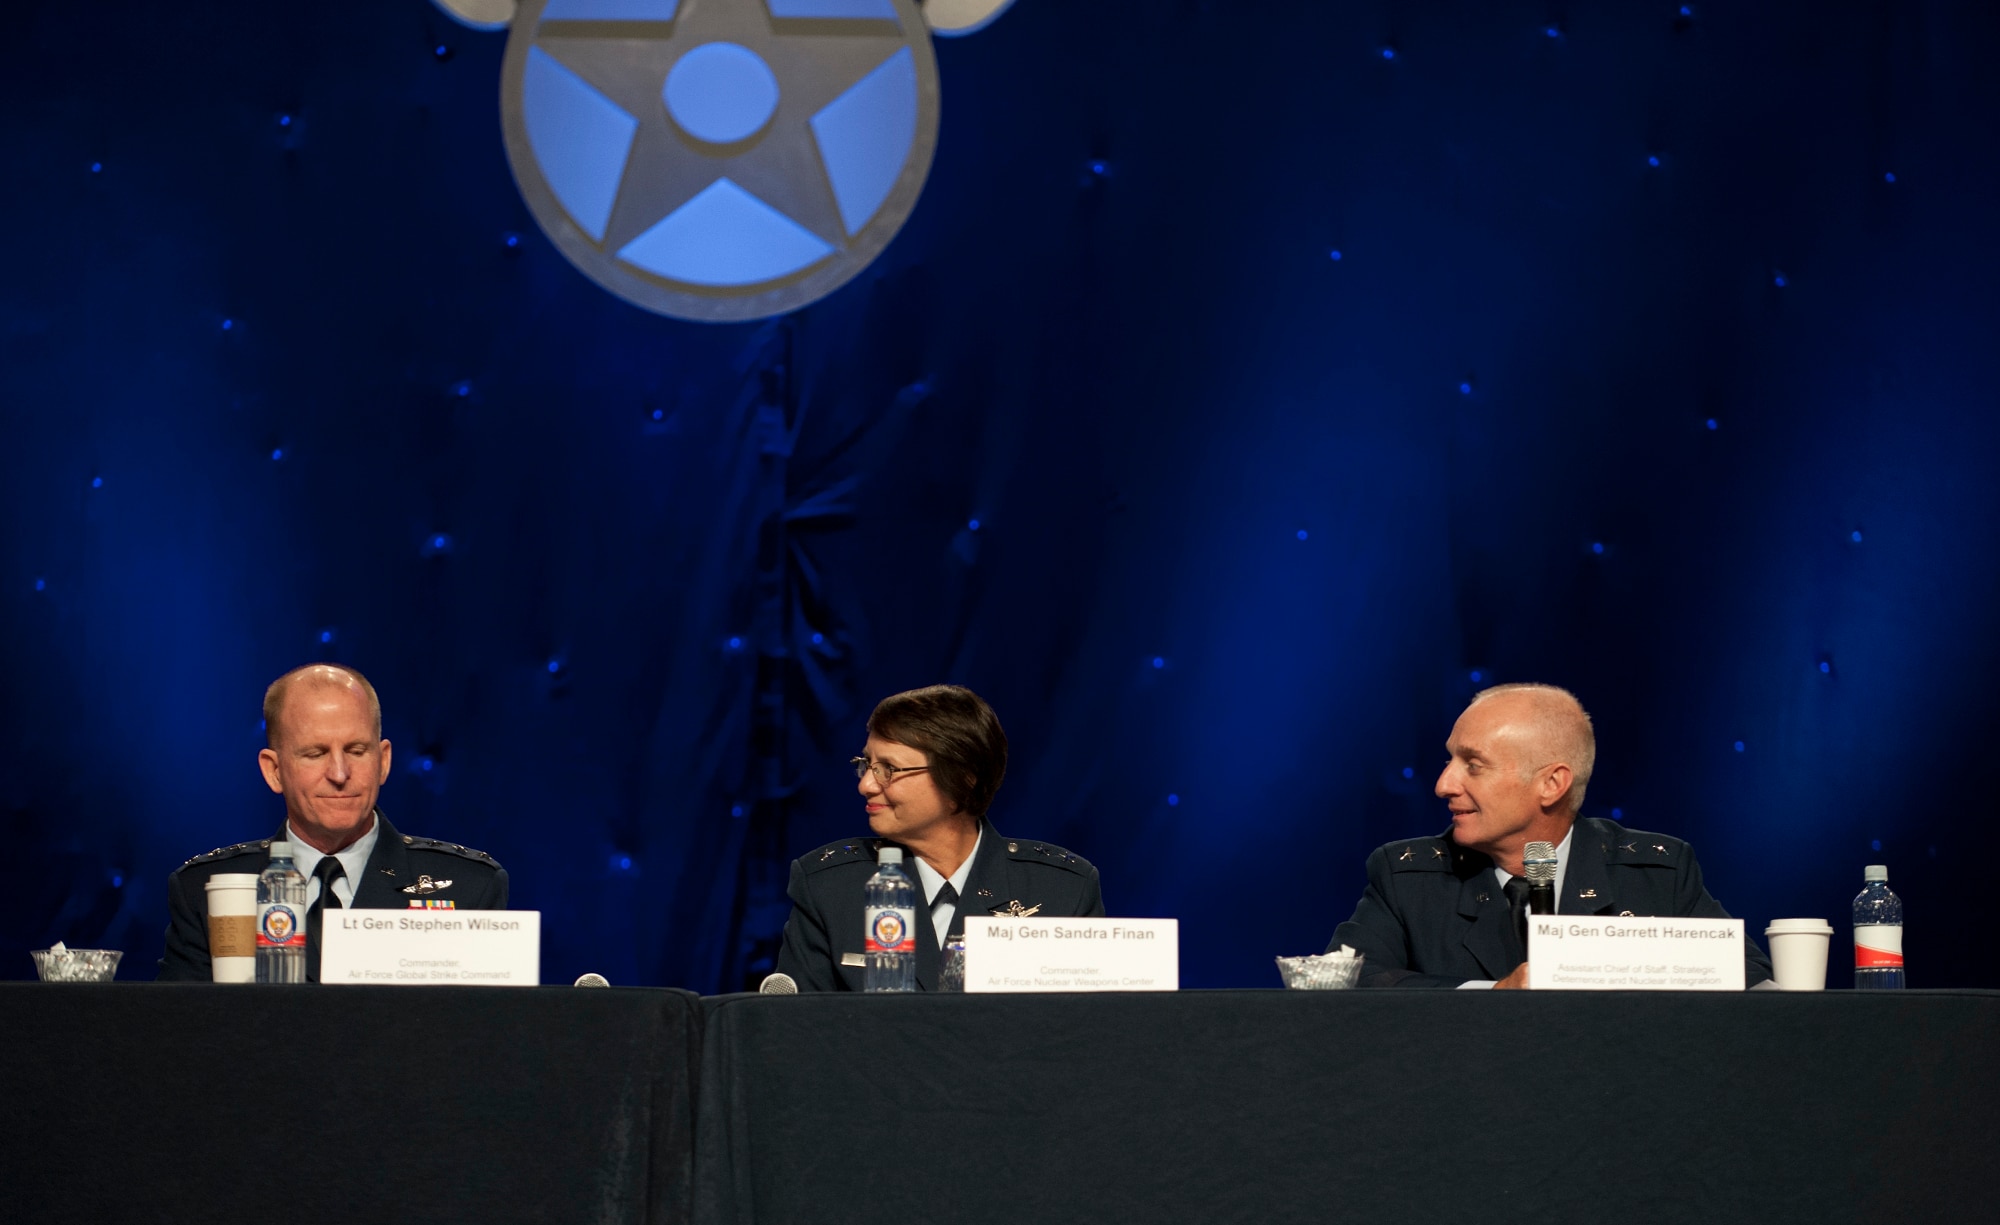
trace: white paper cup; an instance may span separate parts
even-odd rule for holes
[[[1825,990],[1830,941],[1833,929],[1825,920],[1814,918],[1774,919],[1765,931],[1770,950],[1776,985],[1783,990],[1816,991]]]
[[[223,983],[249,983],[255,981],[256,955],[255,931],[259,875],[251,873],[226,873],[212,876],[206,881],[208,929],[213,981]]]

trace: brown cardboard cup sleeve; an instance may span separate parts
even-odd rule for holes
[[[256,953],[255,928],[255,915],[211,915],[208,920],[211,957],[254,957]]]

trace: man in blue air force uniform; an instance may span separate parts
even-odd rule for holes
[[[1730,918],[1706,889],[1690,846],[1670,836],[1627,829],[1612,821],[1577,816],[1594,764],[1596,742],[1589,717],[1572,693],[1548,685],[1503,685],[1480,692],[1458,720],[1446,745],[1450,758],[1434,789],[1451,811],[1452,827],[1442,836],[1393,842],[1372,852],[1367,865],[1368,885],[1352,917],[1336,929],[1328,951],[1345,944],[1366,956],[1360,986],[1524,988],[1528,969],[1514,914],[1525,905],[1524,850],[1534,840],[1557,845],[1557,914]],[[1746,932],[1746,985],[1771,978],[1769,960]]]
[[[833,842],[793,861],[788,892],[793,904],[776,965],[804,991],[862,990],[864,974],[865,883],[876,871],[876,850],[891,843],[906,849],[905,869],[920,895],[915,937],[917,989],[936,990],[942,947],[950,935],[962,934],[967,918],[994,914],[1054,917],[1096,917],[1104,914],[1097,870],[1088,861],[1050,842],[1002,837],[984,815],[1005,774],[1007,743],[995,713],[970,689],[939,685],[894,695],[879,704],[869,721],[864,755],[854,759],[868,822],[878,837]]]
[[[308,980],[317,982],[323,910],[404,908],[505,909],[508,893],[508,873],[482,851],[399,833],[374,805],[391,763],[391,743],[382,737],[379,699],[369,682],[352,668],[311,664],[282,676],[268,688],[263,709],[269,745],[258,756],[268,787],[284,797],[288,817],[276,838],[241,843],[191,858],[168,877],[169,923],[159,980],[210,981],[211,971],[205,883],[219,873],[260,873],[268,866],[272,841],[290,841],[295,866],[308,880]]]

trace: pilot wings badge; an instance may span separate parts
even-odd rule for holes
[[[415,884],[403,887],[402,891],[411,894],[429,894],[452,886],[452,880],[434,880],[430,875],[420,875]]]
[[[1040,904],[1024,908],[1019,900],[1010,900],[1006,907],[995,907],[989,913],[995,916],[1008,917],[1031,917],[1037,914],[1041,908]]]

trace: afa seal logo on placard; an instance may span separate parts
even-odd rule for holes
[[[291,943],[303,941],[303,930],[294,911],[288,906],[281,904],[273,904],[264,908],[259,919],[258,934],[259,947],[284,947]]]
[[[728,321],[779,315],[815,301],[849,280],[883,250],[915,207],[932,161],[940,115],[939,79],[929,30],[915,0],[523,0],[513,18],[502,71],[501,102],[506,151],[518,186],[541,228],[574,265],[602,287],[645,309],[689,320]]]

